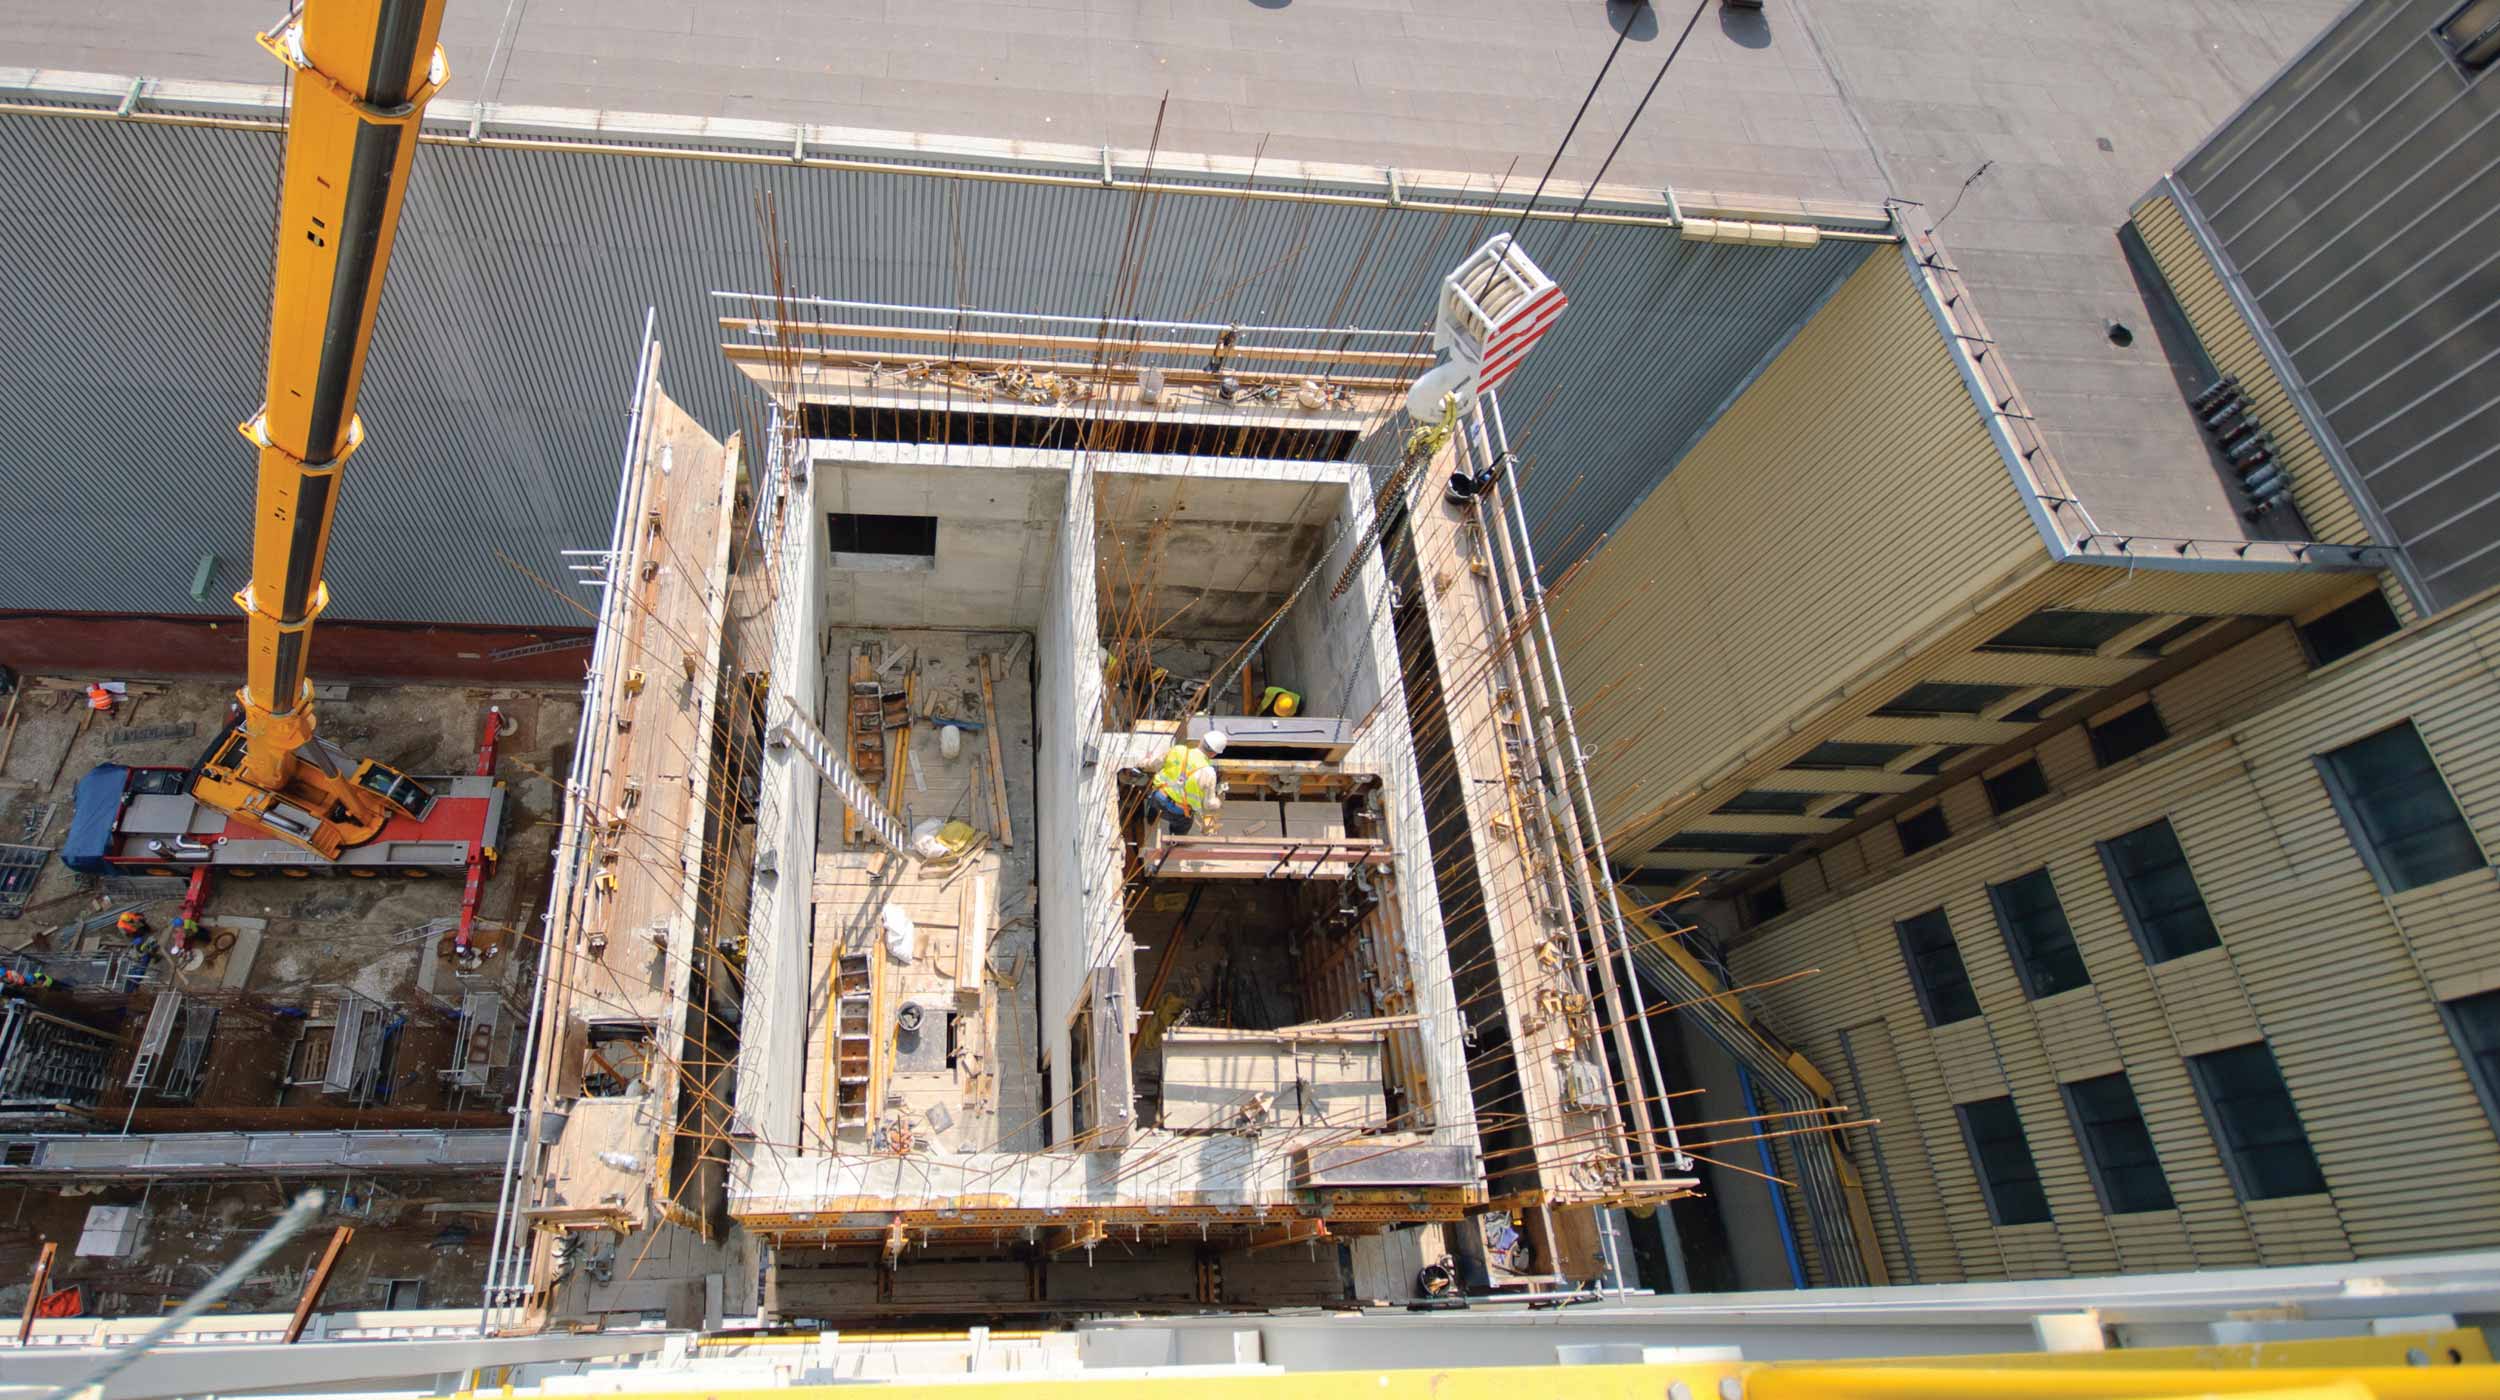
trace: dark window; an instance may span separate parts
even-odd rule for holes
[[[1845,820],[1852,818],[1865,806],[1876,799],[1876,794],[1855,794],[1827,809],[1820,814],[1823,818]]]
[[[2500,57],[2500,0],[2467,0],[2436,29],[2439,39],[2459,67],[2469,74],[2481,72]]]
[[[2207,625],[2212,619],[2204,617],[2188,617],[2132,648],[2132,655],[2142,658],[2157,658],[2186,637]]]
[[[2086,724],[2087,735],[2097,762],[2102,766],[2109,766],[2141,753],[2168,738],[2169,733],[2155,706],[2149,700],[2102,722]]]
[[[1715,809],[1718,814],[1739,815],[1804,815],[1810,802],[1820,794],[1771,790],[1747,790]]]
[[[934,557],[938,522],[935,517],[834,513],[828,515],[831,551],[836,553]]]
[[[2036,758],[2026,758],[2015,766],[1982,779],[1994,813],[2003,815],[2047,795],[2049,790],[2044,773]]]
[[[1941,908],[1896,923],[1896,929],[1921,1007],[1929,1025],[1938,1026],[1976,1017],[1981,1013],[1946,916]]]
[[[2002,717],[2006,722],[2021,723],[2033,723],[2042,719],[2049,710],[2081,693],[2080,687],[2050,687],[2040,695],[2008,712]]]
[[[1745,895],[1745,911],[1750,922],[1756,924],[1768,921],[1786,912],[1788,906],[1782,885],[1776,881]]]
[[[2314,666],[2325,666],[2400,630],[2401,625],[2382,591],[2375,589],[2297,628]]]
[[[2040,611],[2004,630],[1982,646],[1982,651],[2056,652],[2074,654],[2095,654],[2100,646],[2150,619],[2153,614],[2050,610]]]
[[[1897,718],[1941,715],[1976,716],[1988,707],[2015,693],[2019,687],[1997,685],[1930,682],[1917,684],[1873,713]]]
[[[1905,854],[1915,854],[1939,843],[1950,835],[1950,829],[1941,805],[1931,805],[1916,813],[1899,818],[1896,823],[1899,838]]]
[[[2035,1000],[2090,984],[2090,979],[2046,868],[1988,888],[1999,922],[2026,992]]]
[[[2222,1146],[2240,1197],[2252,1200],[2322,1193],[2326,1188],[2313,1152],[2274,1056],[2266,1044],[2260,1042],[2188,1058],[2192,1077]]]
[[[1727,852],[1754,855],[1776,855],[1786,853],[1804,839],[1798,835],[1707,832],[1685,832],[1670,837],[1654,848],[1653,852]]]
[[[1912,751],[1913,745],[1869,743],[1824,742],[1788,765],[1793,768],[1811,770],[1877,769]]]
[[[2048,1222],[2052,1217],[2015,1105],[2010,1095],[1957,1106],[1970,1152],[1983,1182],[1991,1217],[1998,1226],[2010,1226]]]
[[[1941,773],[1944,768],[1969,752],[1973,745],[1945,745],[1902,771],[1913,775],[1931,776]]]
[[[2122,1072],[2065,1084],[2063,1090],[2105,1211],[2113,1215],[2173,1209],[2174,1201],[2128,1077]]]
[[[2500,1121],[2500,990],[2465,997],[2445,1003],[2443,1009],[2461,1051],[2473,1083],[2495,1121]]]
[[[2405,891],[2483,866],[2486,860],[2415,725],[2407,722],[2319,756],[2330,789],[2355,844],[2379,880],[2391,893]]]
[[[2219,937],[2171,823],[2166,818],[2100,843],[2099,849],[2115,894],[2148,963],[2158,963],[2219,946]]]

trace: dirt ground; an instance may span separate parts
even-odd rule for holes
[[[499,867],[484,890],[479,919],[509,927],[533,912],[544,888],[560,777],[568,763],[580,706],[577,692],[405,686],[357,688],[321,706],[322,734],[340,746],[420,775],[472,771],[487,707],[500,706],[513,727],[499,745],[498,772],[508,787]],[[268,920],[247,990],[282,1003],[342,985],[387,1002],[413,992],[420,948],[402,936],[433,919],[457,915],[461,892],[457,880],[262,879],[218,881],[206,907],[208,921],[237,916]],[[220,685],[174,682],[92,723],[78,694],[29,689],[20,704],[17,733],[0,774],[0,841],[58,847],[70,820],[71,792],[80,776],[99,763],[189,765],[222,724],[230,694]],[[15,946],[104,905],[89,882],[55,863],[46,868],[23,918],[0,921],[0,947]],[[180,903],[169,897],[146,911],[160,926]]]
[[[46,1237],[62,1242],[48,1291],[79,1286],[84,1316],[144,1316],[183,1301],[277,1219],[296,1194],[315,1185],[329,1193],[322,1217],[283,1247],[217,1310],[227,1312],[286,1312],[296,1305],[308,1273],[339,1224],[355,1228],[320,1303],[323,1312],[386,1308],[391,1280],[417,1280],[416,1291],[400,1290],[403,1307],[473,1307],[481,1298],[496,1182],[477,1178],[362,1180],[347,1185],[334,1177],[319,1181],[291,1178],[249,1183],[104,1184],[73,1196],[39,1189],[0,1189],[0,1246],[15,1241],[20,1251]],[[82,1257],[73,1253],[91,1206],[144,1205],[138,1247],[122,1258]],[[26,1266],[18,1266],[0,1284],[0,1310],[15,1317],[24,1303]]]
[[[459,879],[264,878],[216,882],[203,922],[266,921],[242,987],[225,991],[196,971],[184,974],[186,991],[221,1006],[199,1091],[186,1105],[141,1092],[135,1104],[163,1131],[292,1125],[293,1118],[219,1122],[218,1111],[281,1109],[311,1128],[352,1128],[366,1111],[312,1087],[283,1086],[294,1044],[342,986],[383,1003],[399,1020],[387,1105],[392,1110],[498,1114],[497,1097],[447,1086],[440,1073],[454,1055],[461,984],[440,975],[435,998],[419,991],[419,975],[436,942],[421,930],[459,912]],[[496,1054],[508,1063],[525,1020],[538,910],[547,888],[560,778],[569,765],[580,701],[574,689],[360,685],[321,706],[323,735],[344,748],[419,775],[472,772],[488,706],[500,706],[512,726],[498,747],[507,800],[499,866],[484,888],[478,921],[504,945],[479,984],[503,991],[506,1029]],[[161,1296],[184,1297],[264,1226],[307,1181],[240,1184],[110,1183],[67,1188],[0,1186],[0,1257],[47,1236],[66,1245],[56,1285],[87,1284],[86,1312],[154,1312]],[[462,1306],[477,1299],[492,1215],[422,1209],[492,1200],[494,1180],[330,1179],[333,1216],[287,1249],[229,1305],[234,1311],[290,1307],[333,1223],[360,1228],[323,1306],[382,1307],[388,1279],[421,1279],[423,1306]],[[88,719],[81,693],[26,686],[0,772],[0,843],[58,847],[68,830],[74,785],[96,763],[191,765],[224,722],[230,691],[218,683],[166,682],[107,717]],[[23,917],[0,920],[0,951],[45,950],[55,930],[121,904],[53,860],[45,866]],[[161,960],[136,994],[80,988],[79,1015],[121,1036],[105,1099],[91,1115],[95,1131],[119,1132],[134,1100],[121,1086],[145,1015],[166,974]],[[125,1260],[68,1259],[90,1205],[144,1201],[149,1215],[141,1251]],[[180,906],[176,889],[143,907],[160,930]],[[0,1304],[23,1292],[22,1269],[0,1270]]]

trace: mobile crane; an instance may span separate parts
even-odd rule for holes
[[[281,189],[264,407],[239,428],[259,452],[252,579],[234,598],[248,618],[248,666],[239,722],[227,729],[195,770],[192,796],[328,859],[374,838],[393,815],[422,819],[434,798],[421,784],[375,760],[354,761],[318,737],[308,665],[312,625],[329,600],[322,570],[345,463],[363,439],[355,408],[386,268],[425,106],[446,75],[438,35],[444,0],[309,0],[298,13],[260,37],[260,43],[294,70]]]
[[[205,871],[424,875],[468,871],[463,936],[501,828],[503,792],[491,775],[499,718],[490,714],[474,774],[423,782],[373,759],[356,759],[319,737],[308,667],[313,623],[330,601],[322,573],[345,463],[364,438],[355,409],[389,255],[426,105],[447,76],[437,41],[444,0],[306,0],[257,41],[292,70],[276,241],[264,407],[239,427],[258,452],[252,578],[233,598],[247,616],[248,668],[235,715],[193,769],[100,767],[81,781],[65,864],[94,872],[169,874],[194,866],[192,906],[205,894]]]

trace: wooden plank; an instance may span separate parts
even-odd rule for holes
[[[46,1240],[41,1247],[30,1280],[29,1292],[22,1314],[17,1336],[17,1345],[21,1347],[28,1345],[40,1303],[46,1291],[58,1249],[58,1241]]]
[[[960,366],[977,373],[1014,370],[1032,374],[1051,373],[1093,385],[1131,383],[1137,378],[1135,369],[1086,363],[956,355],[942,357],[945,364]],[[790,353],[800,360],[861,368],[879,367],[893,373],[900,370],[891,353],[795,347]],[[734,363],[780,369],[785,354],[779,347],[727,344],[722,347],[723,355]],[[1386,391],[1403,389],[1411,381],[1401,378],[1331,374],[1326,381],[1341,388]],[[1176,385],[1209,385],[1219,383],[1226,375],[1186,369],[1161,370],[1167,382]],[[1304,376],[1285,371],[1270,373],[1246,373],[1236,376],[1247,388],[1270,382],[1290,387]],[[932,387],[946,387],[942,381]]]
[[[988,331],[972,328],[926,328],[848,323],[780,322],[759,318],[720,317],[720,326],[730,332],[764,331],[775,336],[918,340],[950,345],[1014,346],[1031,349],[1074,350],[1090,355],[1171,354],[1202,360],[1213,357],[1215,344],[1137,339],[1105,340],[1090,336]],[[1428,353],[1235,344],[1223,350],[1225,359],[1257,359],[1292,362],[1357,364],[1419,371],[1430,367],[1435,357]]]
[[[1014,844],[1008,792],[1003,761],[990,658],[985,652],[978,661],[984,710],[984,724],[990,762],[990,773],[997,819],[997,840],[1002,847],[1012,848]]]
[[[916,673],[905,676],[905,689],[903,705],[903,721],[898,730],[893,771],[891,775],[888,809],[899,815],[905,810],[903,803],[904,786],[909,764],[912,726],[911,712],[916,696]]]
[[[1281,1028],[1275,1034],[1288,1037],[1305,1032],[1329,1032],[1334,1033],[1373,1032],[1412,1027],[1420,1024],[1420,1016],[1412,1012],[1335,1021],[1307,1022]]]
[[[21,683],[12,693],[5,719],[0,724],[5,724],[5,734],[0,736],[0,774],[4,774],[9,754],[13,748],[19,725],[19,705],[28,687]]]
[[[342,1225],[336,1228],[317,1264],[307,1277],[305,1287],[282,1339],[282,1344],[292,1345],[299,1340],[329,1281],[342,1251],[355,1234],[354,1227]]]

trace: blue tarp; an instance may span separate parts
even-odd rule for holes
[[[75,871],[96,876],[110,871],[103,857],[110,851],[130,770],[124,765],[106,764],[97,766],[79,780],[74,793],[71,825],[60,852],[63,865]]]

